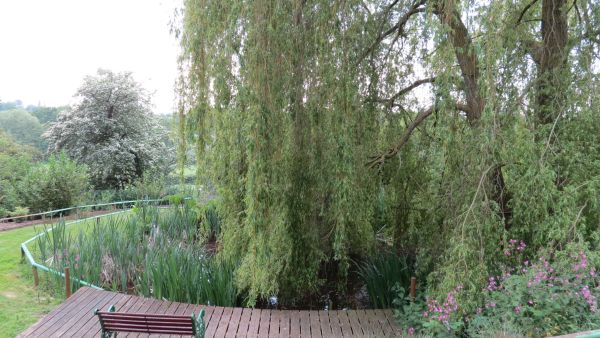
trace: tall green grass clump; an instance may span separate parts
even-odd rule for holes
[[[72,276],[113,291],[141,294],[145,296],[176,301],[226,306],[233,306],[237,304],[237,290],[233,280],[235,265],[216,258],[204,249],[208,238],[202,235],[198,220],[199,219],[192,202],[182,201],[169,208],[160,208],[143,204],[135,207],[131,213],[109,216],[87,224],[77,232],[67,230],[63,221],[59,223],[38,240],[39,258],[47,265],[61,272],[66,265],[70,267]]]
[[[394,300],[398,295],[396,289],[397,285],[407,290],[409,285],[412,272],[408,259],[392,253],[385,253],[376,256],[357,264],[357,273],[360,279],[365,285],[373,308],[391,308]]]

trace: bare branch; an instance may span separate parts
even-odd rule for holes
[[[521,21],[526,13],[538,0],[534,0],[527,5],[524,8],[521,12],[517,21],[516,20],[516,25],[519,25]]]
[[[373,156],[367,164],[371,168],[383,165],[387,159],[391,158],[396,155],[409,139],[414,130],[428,117],[434,112],[434,108],[435,107],[431,106],[418,114],[414,121],[409,124],[400,138],[397,144],[382,154]]]
[[[357,64],[359,64],[370,54],[375,50],[376,46],[380,44],[384,39],[395,32],[400,36],[404,35],[404,28],[411,17],[415,14],[425,12],[425,8],[421,7],[427,0],[420,0],[412,5],[409,11],[399,18],[396,24],[384,32],[379,34],[376,40],[371,45],[361,56],[358,60]],[[399,1],[394,1],[386,10],[384,16],[384,20],[382,23],[386,21],[390,9]]]
[[[471,109],[468,105],[463,103],[458,102],[455,104],[455,108],[458,110],[465,112],[467,115],[472,114],[472,110]]]
[[[395,94],[391,97],[386,99],[378,99],[374,100],[374,101],[386,104],[388,106],[394,106],[396,100],[400,97],[406,94],[416,88],[424,84],[429,83],[434,83],[436,78],[435,77],[431,77],[429,78],[421,79],[416,81],[412,83],[408,86],[402,89]]]

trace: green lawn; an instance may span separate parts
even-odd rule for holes
[[[0,338],[13,337],[34,323],[42,316],[54,308],[62,300],[51,297],[48,292],[36,289],[33,285],[33,279],[29,265],[21,263],[20,244],[36,234],[33,226],[9,231],[0,232]],[[40,271],[40,279],[45,279],[45,274]]]

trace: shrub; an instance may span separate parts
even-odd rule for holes
[[[21,206],[17,207],[12,211],[7,213],[9,217],[14,217],[23,216],[29,214],[29,208],[25,207],[19,207]],[[23,220],[24,219],[21,218],[17,219],[17,222],[22,222]]]
[[[600,315],[597,299],[600,295],[600,285],[595,267],[589,262],[586,252],[582,250],[578,252],[557,252],[549,256],[541,256],[535,262],[526,260],[513,268],[505,270],[502,275],[489,277],[484,303],[471,321],[469,330],[474,336],[493,328],[500,328],[508,323],[512,328],[517,328],[520,334],[527,336],[545,336],[562,334],[596,328],[600,325]]]
[[[62,154],[50,157],[47,163],[40,163],[30,169],[20,184],[20,194],[24,203],[32,210],[37,212],[68,207],[74,205],[82,200],[88,188],[88,177],[86,168],[69,159],[66,155]]]
[[[414,333],[437,336],[463,336],[472,337],[511,336],[541,337],[594,329],[600,326],[600,313],[597,300],[600,295],[600,281],[598,277],[597,264],[593,264],[586,249],[575,246],[562,250],[546,252],[534,260],[525,259],[524,252],[526,245],[522,241],[510,240],[504,255],[508,264],[501,266],[498,275],[489,276],[486,287],[482,291],[479,307],[472,312],[466,312],[459,301],[462,290],[461,285],[449,292],[440,300],[428,297],[419,298],[415,303],[406,301],[403,289],[396,287],[397,297],[395,303],[398,309],[396,313],[402,327],[411,327]]]
[[[371,304],[374,308],[391,308],[393,301],[397,294],[394,290],[396,285],[408,287],[413,271],[405,257],[401,257],[392,253],[384,253],[386,254],[378,255],[359,264],[357,264],[358,276],[366,286],[370,298]]]

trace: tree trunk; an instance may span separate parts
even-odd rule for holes
[[[538,69],[537,96],[537,122],[541,125],[552,123],[558,116],[562,110],[566,98],[564,93],[564,89],[567,54],[568,28],[566,0],[544,0],[542,4],[542,21],[541,25],[542,43],[542,48],[540,56]]]

